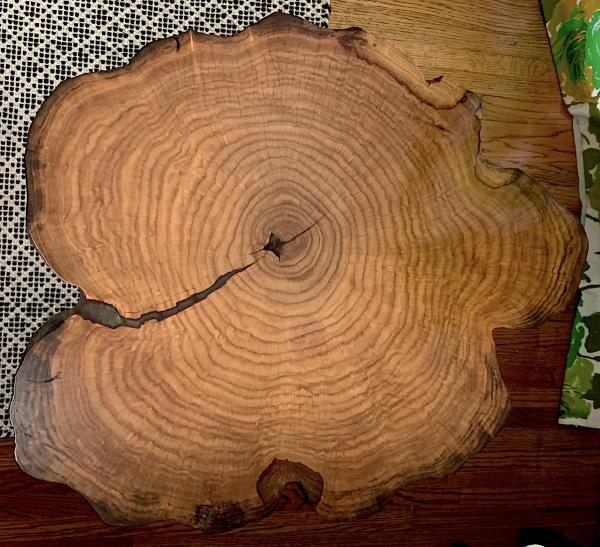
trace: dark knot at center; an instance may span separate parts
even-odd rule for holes
[[[282,240],[280,237],[273,233],[270,233],[269,239],[266,245],[261,249],[265,251],[271,252],[279,259],[281,259],[281,252],[284,244],[288,242]]]

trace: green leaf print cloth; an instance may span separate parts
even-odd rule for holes
[[[582,207],[582,221],[588,238],[589,248],[580,286],[581,293],[573,328],[566,366],[559,423],[600,428],[600,165],[600,0],[542,0],[542,7],[563,98],[572,115],[578,166]]]

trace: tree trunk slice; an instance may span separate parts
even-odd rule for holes
[[[451,473],[498,432],[510,403],[496,364],[492,329],[533,325],[564,307],[575,291],[586,245],[581,226],[540,186],[521,172],[489,168],[479,157],[479,104],[475,96],[443,79],[426,82],[409,60],[360,29],[324,30],[290,16],[274,15],[230,39],[190,33],[148,45],[123,69],[80,76],[62,84],[44,104],[31,129],[27,153],[29,231],[41,254],[63,279],[82,288],[81,304],[43,329],[32,343],[17,374],[12,412],[19,465],[34,477],[67,484],[81,492],[108,523],[124,524],[170,519],[214,532],[229,529],[269,512],[286,482],[298,482],[317,511],[326,518],[345,519],[372,513],[406,482]]]

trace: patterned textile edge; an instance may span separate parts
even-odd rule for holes
[[[0,357],[0,437],[13,435],[9,417],[9,406],[12,396],[13,378],[27,344],[35,332],[53,315],[74,305],[78,298],[77,288],[66,284],[51,270],[34,248],[27,235],[25,223],[26,195],[24,156],[29,127],[41,103],[62,80],[88,72],[115,68],[128,62],[141,47],[153,40],[178,34],[190,27],[202,33],[231,35],[277,10],[302,17],[320,26],[327,27],[330,8],[329,0],[154,0],[150,2],[134,0],[0,0],[0,165]]]
[[[600,178],[600,113],[599,109],[600,91],[600,0],[541,0],[542,8],[563,98],[573,118],[573,123],[582,206],[582,220],[589,243],[589,249],[580,285],[581,295],[573,326],[562,393],[559,423],[600,429]]]

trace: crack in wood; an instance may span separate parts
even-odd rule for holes
[[[439,76],[428,79],[425,80],[428,86],[435,83],[442,81],[443,77],[443,75],[439,75]]]
[[[213,292],[223,287],[231,278],[247,269],[256,262],[247,265],[230,271],[218,277],[210,287],[195,293],[178,302],[173,306],[164,310],[155,310],[147,312],[136,318],[129,318],[122,316],[114,305],[98,300],[88,299],[83,295],[73,312],[85,319],[113,329],[121,327],[139,328],[146,322],[152,320],[161,321],[179,313],[205,299]],[[287,240],[283,240],[271,232],[268,243],[260,250],[273,252],[280,260],[283,246],[293,241],[314,227],[322,219],[320,219]]]
[[[37,383],[42,384],[50,383],[60,378],[60,372],[55,375],[43,380],[29,380],[33,383]]]
[[[321,219],[319,219],[303,230],[287,240],[283,240],[278,236],[272,232],[270,233],[268,242],[260,251],[256,251],[251,254],[254,254],[263,251],[272,252],[280,261],[283,247],[287,244],[293,241],[314,227]]]
[[[207,288],[193,294],[178,302],[171,307],[164,310],[147,312],[136,318],[129,318],[122,316],[114,306],[105,302],[96,300],[90,300],[83,297],[77,305],[74,312],[87,320],[113,329],[121,327],[139,328],[145,323],[152,320],[161,321],[173,316],[206,299],[209,295],[223,287],[231,278],[252,266],[256,262],[232,270],[220,276]]]
[[[273,233],[270,233],[269,239],[266,245],[262,249],[263,251],[272,252],[280,261],[281,257],[281,251],[283,246],[286,242],[282,241],[278,236]]]

